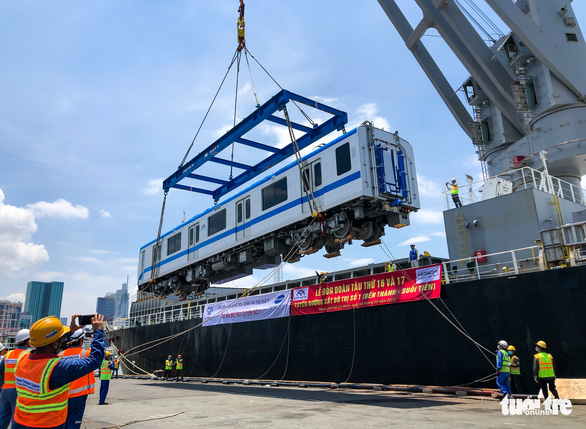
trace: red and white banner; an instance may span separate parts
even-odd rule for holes
[[[429,299],[440,298],[442,265],[433,265],[424,267],[386,273],[326,283],[317,285],[301,287],[293,289],[291,315],[302,315],[345,310],[364,307],[408,302]]]
[[[204,308],[203,326],[209,326],[214,325],[252,321],[283,317],[288,317],[290,313],[291,292],[288,290],[223,301],[211,304],[206,304]]]

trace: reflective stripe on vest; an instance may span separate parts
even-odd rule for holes
[[[176,369],[178,370],[182,370],[183,368],[183,361],[181,360],[182,361],[177,361],[176,365]]]
[[[108,366],[110,361],[104,360],[101,365],[100,372],[100,380],[111,380],[111,370]]]
[[[553,366],[552,358],[550,354],[542,352],[539,353],[534,356],[538,358],[539,365],[538,378],[551,378],[555,377],[555,374]]]
[[[513,375],[520,375],[520,361],[518,357],[516,356],[512,356],[511,359],[511,364],[510,373]]]
[[[166,367],[165,368],[166,370],[170,370],[172,369],[173,361],[169,360],[166,360],[165,363]]]
[[[451,188],[451,194],[454,195],[458,195],[459,192],[458,187],[457,185],[452,185]]]
[[[53,370],[61,358],[45,359],[34,360],[30,358],[30,353],[22,354],[17,364],[15,372],[15,377],[17,396],[14,419],[19,424],[32,427],[52,427],[65,424],[67,416],[67,407],[69,396],[69,383],[54,390],[49,389],[49,380]]]
[[[511,364],[510,361],[510,357],[506,351],[500,350],[502,354],[503,358],[502,359],[502,365],[499,371],[505,373],[509,373]]]
[[[14,376],[15,369],[18,359],[27,349],[15,349],[10,351],[5,355],[4,360],[5,370],[4,379],[4,383],[1,389],[6,389],[15,388],[15,374]]]
[[[74,397],[84,396],[89,394],[94,393],[95,383],[95,377],[93,371],[79,378],[70,383],[69,396]],[[66,349],[63,353],[63,357],[69,359],[81,359],[89,356],[90,352],[87,348],[85,351],[80,347],[73,347]]]

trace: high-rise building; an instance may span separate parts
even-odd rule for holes
[[[20,329],[29,329],[32,325],[32,315],[24,312],[22,313],[21,314],[20,325]]]
[[[17,303],[9,301],[0,301],[0,336],[15,334],[20,329],[20,325],[21,313],[23,304],[19,302]]]
[[[115,310],[114,317],[115,319],[120,318],[127,318],[129,314],[129,301],[128,286],[128,282],[122,284],[122,288],[117,290],[116,291],[114,296],[115,300]]]
[[[24,312],[31,314],[33,323],[44,317],[53,316],[60,317],[64,282],[46,282],[32,281],[27,284],[26,296],[24,306]]]
[[[105,320],[111,322],[114,320],[115,308],[115,303],[116,303],[114,294],[109,293],[104,297],[97,297],[96,313],[103,315]]]

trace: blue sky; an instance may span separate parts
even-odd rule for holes
[[[0,298],[23,299],[28,280],[65,281],[62,316],[95,311],[95,298],[118,288],[130,275],[130,288],[136,283],[138,248],[156,237],[162,199],[161,182],[177,168],[228,66],[236,46],[237,1],[169,1],[31,2],[0,2],[0,38],[3,45],[0,64]],[[398,133],[414,146],[423,209],[412,217],[412,226],[399,230],[388,230],[383,240],[397,258],[408,256],[408,242],[416,242],[419,250],[447,257],[442,214],[445,204],[442,185],[453,176],[463,183],[466,173],[478,178],[480,171],[470,139],[461,131],[376,1],[362,2],[343,1],[331,2],[250,0],[246,6],[246,32],[248,48],[284,88],[349,112],[350,127],[369,119],[378,126]],[[377,246],[365,250],[357,244],[345,248],[340,258],[324,259],[323,252],[303,258],[300,263],[285,266],[283,276],[288,279],[387,259],[386,254]],[[232,125],[235,79],[232,71],[193,149],[192,157]],[[174,226],[212,204],[211,198],[173,189],[168,198],[164,230]],[[438,37],[425,37],[426,42],[455,88],[469,76]],[[240,74],[238,118],[252,113],[255,103],[246,68]],[[279,91],[261,70],[252,65],[253,80],[261,103]],[[252,285],[265,275],[261,272],[232,286]],[[417,6],[403,0],[409,18],[419,16]],[[578,19],[586,16],[584,3],[573,2]],[[282,142],[284,135],[272,133],[276,143]]]

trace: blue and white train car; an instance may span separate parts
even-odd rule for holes
[[[138,279],[139,289],[165,296],[173,292],[184,297],[191,292],[201,293],[212,283],[221,283],[252,274],[253,268],[266,269],[278,265],[282,259],[288,262],[296,262],[305,254],[313,253],[325,246],[328,256],[332,256],[352,240],[362,240],[366,243],[373,243],[383,235],[385,225],[398,228],[409,224],[409,213],[420,208],[412,145],[395,134],[378,129],[367,122],[303,157],[301,164],[294,162],[160,236],[157,261],[153,260],[156,239],[140,248]]]

